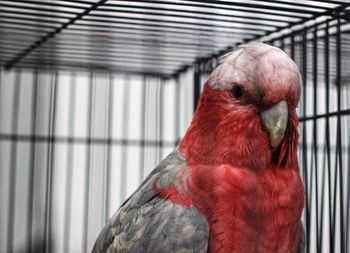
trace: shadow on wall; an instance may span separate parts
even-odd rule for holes
[[[54,250],[54,246],[52,243],[52,241],[47,245],[45,238],[46,237],[42,237],[42,239],[35,240],[32,245],[32,248],[30,252],[37,253],[49,252],[53,252]],[[22,245],[24,246],[13,253],[28,253],[28,250],[27,245]],[[46,247],[46,251],[45,249]]]

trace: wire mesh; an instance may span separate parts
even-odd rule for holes
[[[307,252],[349,252],[350,208],[350,161],[349,14],[350,1],[236,1],[234,5],[227,1],[75,1],[1,1],[0,10],[0,98],[0,202],[0,252],[88,252],[102,226],[125,198],[131,193],[154,166],[178,144],[190,121],[204,82],[223,54],[241,43],[258,39],[282,48],[296,61],[300,68],[303,80],[303,92],[299,107],[300,131],[299,162],[306,189],[306,205],[303,217],[307,238]]]
[[[296,61],[301,71],[303,82],[303,90],[299,108],[300,126],[301,136],[299,150],[299,162],[306,190],[306,204],[303,219],[306,230],[306,252],[349,252],[349,243],[350,172],[350,134],[349,73],[349,40],[347,31],[349,27],[348,20],[338,17],[322,20],[289,32],[265,41],[283,49]],[[204,70],[207,62],[203,61],[196,64],[194,79],[194,90],[197,90],[201,82],[207,78],[208,72]],[[196,100],[199,95],[199,90],[195,95]]]
[[[0,237],[1,245],[0,252],[88,252],[101,228],[125,198],[133,192],[141,181],[156,164],[177,145],[181,129],[185,129],[180,124],[188,124],[192,111],[187,112],[187,118],[181,117],[177,104],[186,98],[183,85],[178,85],[175,81],[169,82],[165,85],[161,79],[136,76],[95,73],[90,74],[64,71],[49,72],[37,70],[33,71],[18,69],[14,71],[2,71],[0,87],[0,119],[10,118],[9,122],[5,120],[0,120],[1,192],[1,228]],[[178,92],[177,99],[172,95]],[[186,115],[182,110],[181,115]]]
[[[142,0],[134,1],[93,0],[85,1],[38,1],[32,0],[24,1],[17,0],[13,1],[2,1],[0,5],[1,33],[0,64],[8,69],[15,66],[30,67],[76,69],[97,69],[144,74],[169,77],[181,72],[184,67],[189,66],[198,59],[212,55],[220,55],[220,51],[226,51],[243,41],[247,41],[280,31],[323,15],[329,15],[336,9],[349,5],[348,1],[315,1],[311,0],[294,2],[288,1],[258,1],[254,0],[229,2],[230,1],[178,1],[160,0],[146,1]]]

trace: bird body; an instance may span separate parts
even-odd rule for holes
[[[185,204],[184,196],[178,194],[179,190],[184,189],[175,178],[178,178],[185,163],[184,157],[179,154],[178,150],[175,150],[155,168],[140,187],[136,191],[120,208],[111,218],[98,237],[93,250],[94,253],[106,252],[111,253],[129,253],[150,252],[154,253],[169,252],[187,253],[194,252],[203,253],[207,252],[208,246],[209,229],[208,224],[203,215],[199,213],[198,209],[193,206]],[[166,195],[160,191],[168,191]]]
[[[222,63],[212,74],[204,86],[195,115],[187,132],[177,149],[159,164],[139,188],[122,206],[110,220],[98,238],[93,252],[130,252],[227,253],[262,253],[269,252],[294,253],[303,251],[303,232],[301,224],[301,215],[304,204],[304,189],[297,162],[298,124],[296,108],[300,95],[300,75],[297,67],[291,59],[279,49],[262,43],[251,43],[225,56]]]
[[[297,252],[300,228],[300,215],[303,205],[303,188],[298,172],[291,170],[282,170],[271,168],[258,172],[243,168],[236,168],[229,165],[207,166],[191,166],[191,172],[187,181],[186,190],[191,193],[183,195],[184,189],[177,191],[168,188],[161,192],[161,197],[188,208],[195,206],[205,218],[208,223],[210,232],[209,245],[210,252],[272,252]]]

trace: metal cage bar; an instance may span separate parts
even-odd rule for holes
[[[346,92],[349,79],[348,54],[350,47],[347,42],[349,31],[348,27],[349,1],[316,1],[310,0],[303,2],[269,1],[239,1],[234,5],[226,1],[184,1],[172,2],[160,0],[148,1],[74,1],[43,2],[34,0],[22,1],[3,1],[0,5],[0,63],[3,68],[20,67],[15,69],[11,107],[11,132],[0,132],[0,144],[9,142],[9,174],[6,234],[4,249],[8,252],[15,251],[16,214],[12,211],[18,204],[18,183],[20,146],[24,143],[29,144],[27,205],[26,246],[29,252],[52,252],[55,247],[54,221],[55,215],[54,205],[56,174],[60,169],[57,164],[60,159],[59,145],[67,145],[67,171],[65,175],[66,188],[64,194],[63,251],[71,252],[72,234],[71,222],[74,218],[74,172],[74,159],[78,156],[77,146],[84,146],[83,208],[82,221],[77,227],[83,231],[79,249],[86,253],[90,248],[90,237],[96,227],[92,218],[94,196],[94,153],[97,147],[104,147],[102,162],[102,188],[101,224],[106,221],[116,204],[127,196],[130,183],[127,174],[133,157],[139,161],[137,168],[137,182],[141,182],[151,165],[159,161],[167,150],[178,145],[184,126],[188,125],[190,116],[196,108],[203,82],[218,63],[219,57],[242,43],[257,39],[277,46],[287,51],[301,69],[303,81],[303,91],[300,112],[301,141],[299,158],[306,191],[306,201],[304,217],[307,239],[307,252],[347,252],[349,248],[350,171],[349,125],[350,109],[342,94]],[[59,135],[59,108],[62,102],[59,93],[62,88],[59,78],[68,70],[70,75],[69,107],[74,107],[78,100],[79,94],[77,79],[82,71],[90,71],[87,81],[86,135],[77,135],[75,129],[80,123],[74,120],[81,115],[74,110],[70,111],[67,127],[67,135]],[[21,106],[19,102],[23,97],[23,74],[34,67],[33,88],[29,94],[32,102],[30,110],[30,131],[23,133],[18,130],[21,125]],[[43,213],[43,243],[36,242],[34,229],[36,178],[41,171],[45,183],[40,186],[45,194]],[[104,136],[96,136],[94,127],[100,116],[95,110],[100,102],[96,94],[100,87],[96,78],[101,73],[108,76],[105,100]],[[138,138],[129,138],[133,125],[130,120],[134,107],[127,99],[134,95],[131,86],[135,75],[141,75],[139,121]],[[49,70],[50,76],[48,99],[48,131],[40,132],[40,123],[45,117],[40,114],[41,82],[42,70]],[[168,108],[167,89],[172,86],[174,127],[173,131],[174,139],[165,139]],[[35,170],[39,165],[40,147],[43,143],[48,150],[44,155],[47,171]],[[8,88],[0,79],[0,96]],[[116,166],[120,172],[120,178],[114,181]],[[123,128],[121,136],[116,135],[114,128]],[[112,191],[118,191],[118,200],[113,196]],[[114,104],[119,100],[122,110]],[[0,78],[8,72],[1,70]],[[120,157],[119,163],[114,161],[115,156]],[[118,96],[120,91],[125,100]]]

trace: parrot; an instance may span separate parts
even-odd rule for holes
[[[122,205],[109,220],[98,236],[92,251],[94,253],[108,252],[112,253],[167,253],[300,253],[305,251],[305,233],[302,220],[305,194],[297,158],[297,153],[299,137],[297,107],[301,93],[301,76],[297,65],[283,50],[262,42],[251,42],[240,46],[235,50],[225,54],[204,84],[197,107],[189,127],[179,144],[147,177],[139,187]]]

